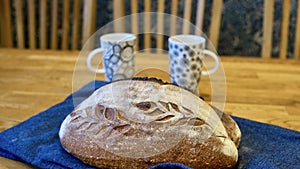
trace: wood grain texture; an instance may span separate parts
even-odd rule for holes
[[[151,13],[148,13],[152,11],[151,10],[152,5],[151,0],[144,0],[144,13],[145,11],[144,20],[144,49],[150,49],[151,47],[151,32],[150,34],[151,30]]]
[[[264,58],[271,58],[272,42],[273,29],[274,9],[274,4],[275,4],[274,0],[264,0],[264,5],[263,24],[263,30],[262,45],[262,49],[261,56]]]
[[[23,5],[23,1],[21,0],[15,0],[14,2],[16,13],[16,25],[17,41],[17,47],[21,49],[23,49],[25,45],[24,42],[24,21],[23,17],[24,19],[23,13],[24,15]]]
[[[300,59],[300,3],[298,0],[297,11],[297,15],[296,26],[295,35],[294,50],[294,58],[296,59]]]
[[[211,22],[209,30],[209,38],[213,45],[214,45],[215,49],[219,48],[218,47],[219,36],[221,23],[222,14],[223,4],[223,0],[213,0],[212,8],[211,13],[212,13],[211,18]]]
[[[10,0],[4,0],[0,1],[0,6],[2,7],[0,11],[0,30],[1,36],[0,34],[1,40],[1,46],[6,47],[13,47],[13,35],[12,28],[11,15]]]
[[[36,28],[36,18],[35,1],[33,0],[29,0],[27,1],[28,5],[28,24],[29,40],[29,48],[32,49],[36,49],[36,33],[37,35]]]
[[[138,14],[138,2],[140,1],[136,0],[131,0],[131,15],[132,13],[131,20],[132,18],[131,22],[131,26],[132,24],[131,29],[132,27],[131,32],[136,35],[136,44],[139,44],[139,24],[138,20],[139,20],[138,16],[137,12]],[[138,51],[139,49],[139,45],[136,45],[136,46],[135,50]]]
[[[192,0],[185,0],[184,3],[184,12],[183,17],[184,21],[183,24],[183,28],[182,33],[185,34],[190,34],[190,26],[191,22],[192,6]]]
[[[47,1],[45,0],[41,0],[39,5],[39,25],[40,33],[39,31],[40,37],[40,47],[38,48],[42,49],[46,49],[47,47],[47,43],[48,39],[47,34]]]
[[[22,163],[18,161],[16,161],[2,157],[0,155],[0,169],[37,169],[37,168],[28,164]]]
[[[124,0],[113,0],[113,10],[114,8],[113,12],[114,24],[114,28],[115,32],[125,32],[125,29],[126,27],[124,19],[118,19],[121,18],[125,15],[125,9]]]
[[[170,22],[170,36],[175,35],[176,33],[176,29],[177,27],[173,25],[177,25],[178,8],[178,0],[172,0],[171,3],[171,14],[172,16]]]
[[[62,15],[63,13],[62,24],[62,47],[61,45],[62,50],[67,50],[69,47],[69,40],[70,34],[69,36],[70,30],[70,9],[71,3],[70,5],[70,0],[64,0],[63,3],[63,10]]]
[[[51,35],[50,40],[51,40],[50,44],[51,42],[50,48],[54,50],[56,50],[58,47],[58,0],[52,0],[51,3],[52,3],[51,6]]]
[[[95,31],[96,15],[96,0],[90,0],[88,1],[84,1],[83,10],[83,16],[82,33],[82,44],[86,44],[85,43],[88,39],[94,32]]]
[[[300,131],[300,60],[288,60],[238,57],[221,57],[221,62],[223,66],[226,77],[227,96],[226,97],[225,112],[236,116],[283,127],[294,130]],[[0,87],[0,106],[1,110],[0,123],[0,131],[7,129],[56,104],[64,100],[72,91],[72,80],[74,71],[74,67],[79,55],[79,51],[52,51],[30,50],[0,49],[0,76],[1,80]],[[136,57],[136,74],[143,76],[154,76],[169,82],[169,76],[167,72],[169,68],[168,54],[160,54],[138,53]],[[211,83],[208,76],[202,76],[199,91],[208,103],[211,99]],[[17,168],[25,168],[32,167],[22,163],[10,160],[4,158],[0,158],[0,164],[8,169]],[[104,76],[96,76],[98,80],[103,80]]]
[[[280,42],[280,46],[279,55],[281,59],[286,59],[287,57],[287,51],[289,35],[289,30],[290,12],[291,0],[285,0],[283,1],[282,14],[281,31]]]
[[[197,30],[196,28],[195,32],[196,35],[201,35],[203,31],[204,14],[205,10],[205,0],[198,0],[197,6],[196,21],[196,27],[199,29]]]
[[[157,40],[156,47],[158,50],[158,52],[162,52],[160,51],[163,50],[163,45],[164,41],[163,37],[164,33],[164,19],[163,15],[165,8],[165,0],[161,0],[159,1],[158,2],[158,8],[157,13],[158,11],[157,22],[157,33],[156,38]]]
[[[73,16],[72,18],[73,22],[72,29],[72,34],[71,39],[72,37],[71,45],[71,49],[74,50],[79,49],[80,28],[81,22],[80,24],[81,8],[81,0],[74,0],[73,9],[72,8],[73,12]]]

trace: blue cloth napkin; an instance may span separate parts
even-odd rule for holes
[[[11,159],[18,160],[31,164],[40,168],[65,169],[63,168],[84,169],[94,168],[83,163],[66,152],[61,146],[58,136],[58,132],[61,124],[64,119],[74,108],[72,94],[62,102],[52,107],[47,110],[36,115],[18,125],[0,133],[0,155]],[[236,168],[257,169],[275,169],[279,168],[286,169],[300,169],[300,133],[298,132],[271,125],[256,122],[241,118],[233,117],[239,125],[242,132],[242,137],[241,144],[239,148],[239,160]],[[74,93],[76,96],[77,101],[81,101],[88,97],[93,91],[107,83],[100,81],[93,81]],[[181,164],[170,163],[154,165],[151,169],[167,168],[180,169],[186,169],[190,168]]]

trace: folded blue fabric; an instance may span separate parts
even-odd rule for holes
[[[18,125],[0,133],[0,155],[9,158],[22,161],[31,164],[40,168],[49,168],[62,169],[66,168],[83,169],[94,168],[83,163],[66,152],[61,146],[58,136],[58,132],[61,124],[64,119],[74,108],[72,94],[62,102],[44,111]],[[252,169],[256,168],[265,169],[274,169],[278,168],[287,169],[294,168],[292,169],[300,168],[300,133],[298,132],[271,125],[256,122],[240,118],[233,117],[239,125],[242,132],[242,137],[241,144],[239,148],[239,159],[237,168],[243,168]],[[94,90],[102,86],[107,83],[100,81],[93,81],[85,86],[75,93],[77,101],[81,101],[88,97]],[[188,169],[189,167],[181,164],[171,163],[164,163],[151,167],[151,169],[167,168],[180,169]]]

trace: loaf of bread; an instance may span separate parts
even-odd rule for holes
[[[231,168],[236,165],[238,158],[238,152],[237,148],[241,137],[241,133],[237,125],[231,117],[220,112],[192,93],[175,85],[164,83],[158,80],[145,78],[143,79],[135,79],[115,81],[100,88],[80,104],[66,117],[61,126],[59,133],[61,143],[65,150],[84,162],[84,163],[101,168],[147,168],[159,163],[169,162],[180,163],[193,168]]]

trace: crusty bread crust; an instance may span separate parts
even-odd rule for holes
[[[188,138],[184,139],[171,149],[165,152],[151,157],[143,158],[134,158],[122,157],[112,153],[106,151],[93,142],[89,137],[79,136],[81,137],[75,136],[71,133],[65,136],[68,139],[62,139],[62,145],[68,148],[69,153],[82,160],[84,163],[101,168],[118,168],[129,169],[127,168],[137,169],[148,168],[158,163],[171,162],[181,163],[193,168],[197,169],[198,168],[213,168],[217,169],[224,168],[233,168],[236,163],[236,159],[232,157],[226,155],[221,152],[219,147],[223,146],[221,141],[212,137],[202,144],[198,144],[195,146],[191,144],[191,140]]]
[[[99,89],[92,95],[78,106],[75,109],[63,122],[59,133],[61,144],[67,151],[87,164],[101,168],[147,168],[159,163],[170,162],[181,163],[193,168],[232,168],[236,165],[238,156],[237,148],[239,144],[241,135],[239,128],[233,119],[229,115],[224,115],[219,119],[220,111],[210,106],[201,99],[189,92],[175,85],[166,83],[153,78],[140,78],[134,79],[117,81],[104,86]],[[123,102],[131,103],[129,105]]]

